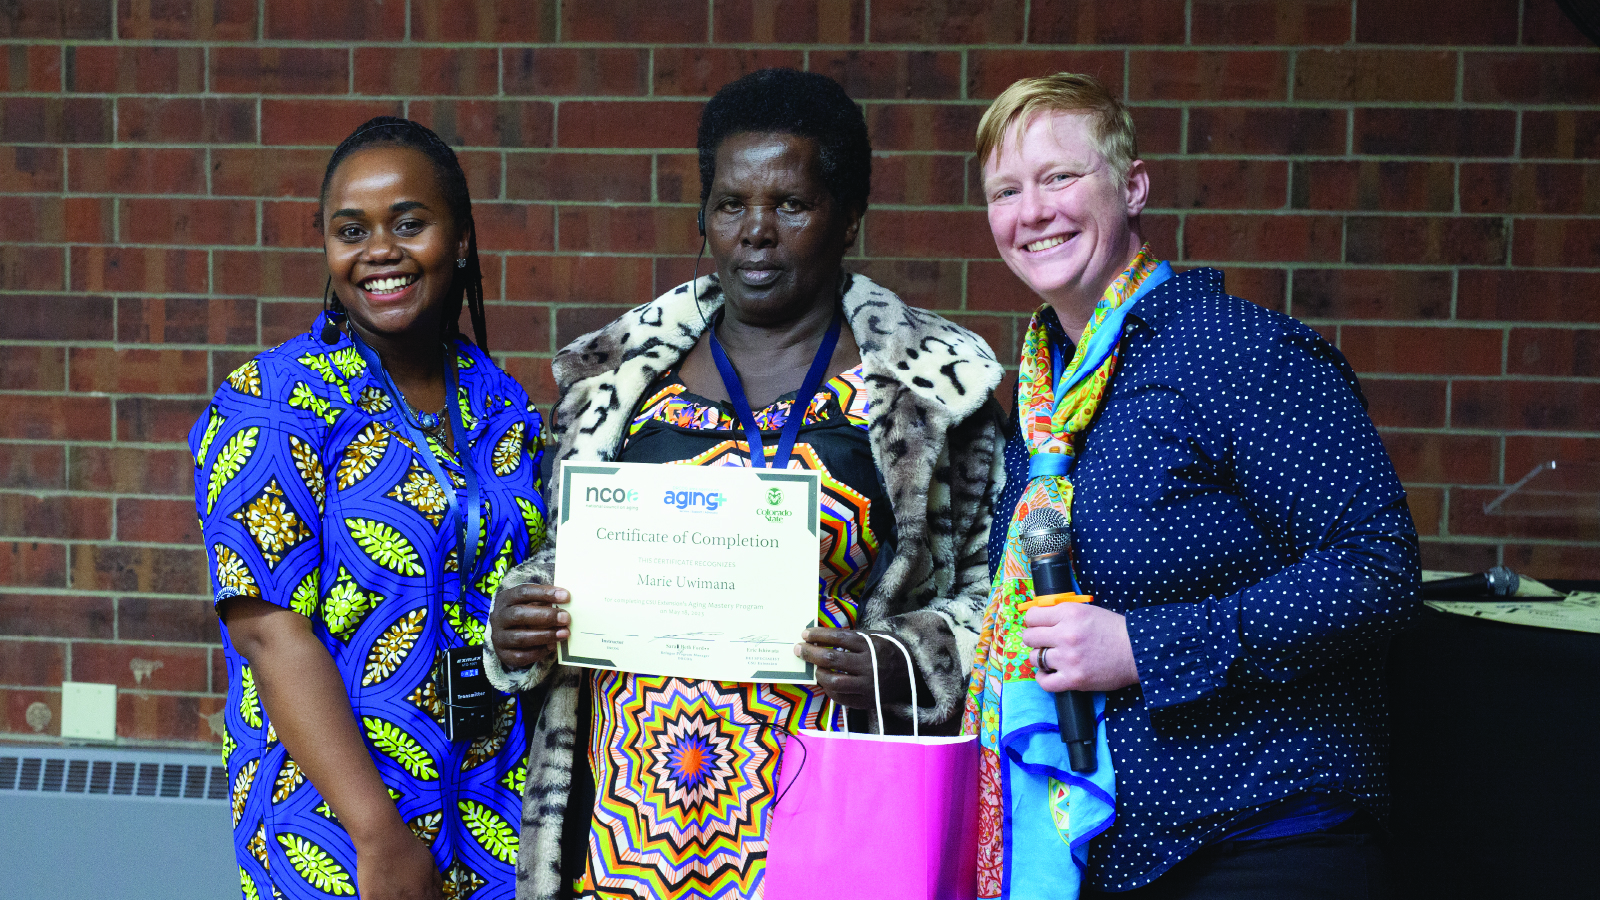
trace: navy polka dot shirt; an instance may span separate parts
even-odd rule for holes
[[[1088,886],[1105,891],[1143,886],[1194,850],[1279,801],[1316,795],[1330,803],[1353,801],[1378,816],[1385,814],[1387,732],[1382,677],[1386,639],[1416,615],[1419,572],[1416,535],[1400,483],[1365,409],[1355,375],[1340,353],[1304,324],[1224,293],[1222,272],[1201,268],[1176,276],[1141,298],[1128,319],[1122,363],[1075,465],[1073,524],[1081,585],[1097,602],[1126,616],[1141,683],[1107,696],[1108,738],[1117,773],[1116,822],[1091,845]],[[1006,455],[1007,481],[995,521],[1009,522],[1027,475],[1027,454],[1013,413]],[[989,558],[998,561],[1005,530],[996,528]],[[1051,315],[1052,336],[1071,347]]]

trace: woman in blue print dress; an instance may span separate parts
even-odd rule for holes
[[[224,751],[232,784],[232,815],[242,894],[250,898],[511,898],[525,748],[517,700],[495,693],[488,727],[475,737],[450,740],[435,665],[440,652],[482,644],[491,600],[503,572],[529,554],[545,535],[539,485],[542,423],[522,388],[485,355],[481,283],[468,189],[455,155],[432,131],[401,118],[379,117],[358,128],[335,152],[325,173],[318,216],[330,274],[331,301],[310,330],[233,371],[189,436],[196,464],[196,495],[227,652],[229,687]],[[470,309],[477,345],[456,328],[464,299]]]

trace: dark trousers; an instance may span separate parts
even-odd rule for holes
[[[1341,827],[1336,830],[1257,841],[1225,841],[1199,850],[1145,887],[1117,894],[1085,890],[1081,897],[1124,900],[1386,900],[1389,895],[1381,840],[1366,829]]]

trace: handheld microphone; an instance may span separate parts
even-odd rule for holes
[[[1072,586],[1070,554],[1070,530],[1065,517],[1057,510],[1042,507],[1027,514],[1020,525],[1020,540],[1029,558],[1035,599],[1040,605],[1052,605],[1056,602],[1086,602],[1088,598],[1079,598]],[[1093,772],[1096,768],[1096,720],[1092,692],[1067,691],[1054,694],[1061,740],[1067,745],[1071,769],[1075,772]]]
[[[1438,600],[1457,598],[1491,597],[1510,597],[1516,595],[1521,579],[1511,570],[1503,566],[1496,566],[1486,572],[1457,577],[1424,582],[1421,586],[1421,598]]]

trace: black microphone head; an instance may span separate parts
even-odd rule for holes
[[[1024,550],[1031,559],[1067,549],[1071,542],[1069,525],[1064,515],[1056,509],[1045,507],[1028,512],[1020,524],[1019,534]]]
[[[1520,584],[1520,578],[1515,573],[1505,566],[1494,566],[1485,575],[1489,593],[1495,596],[1514,596],[1518,589]]]

